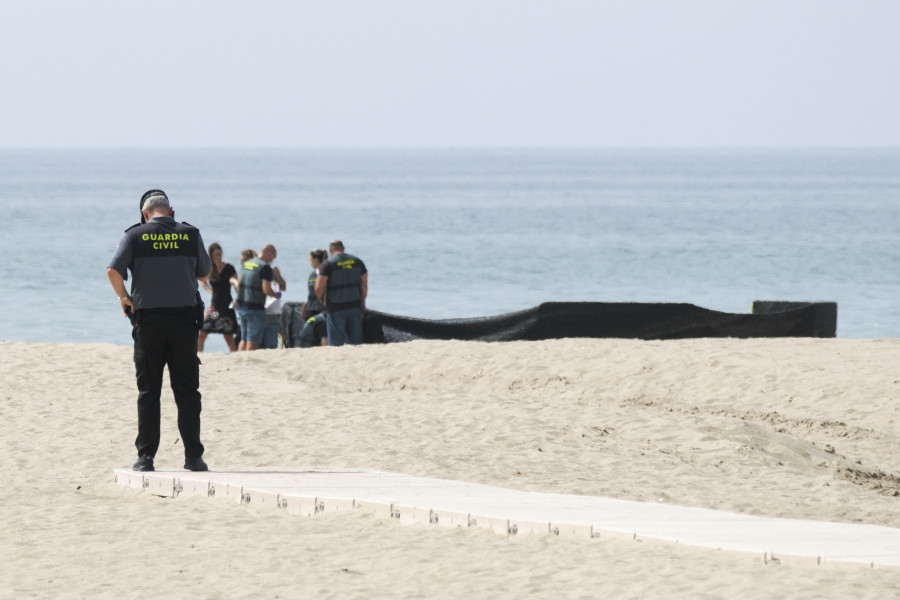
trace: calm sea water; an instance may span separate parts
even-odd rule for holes
[[[4,309],[0,315],[0,340],[130,343],[130,331],[107,281],[104,269],[123,230],[138,219],[137,200],[146,189],[160,187],[168,192],[178,218],[200,227],[206,243],[220,242],[230,263],[236,263],[240,250],[274,243],[288,287],[285,301],[303,300],[309,252],[338,237],[369,266],[370,307],[394,314],[431,318],[486,316],[528,308],[546,301],[688,302],[711,309],[745,314],[755,299],[838,302],[838,337],[857,338],[900,337],[900,150],[198,150],[64,150],[0,151],[0,241],[5,259],[0,265]],[[220,338],[211,342],[209,350],[225,350]]]

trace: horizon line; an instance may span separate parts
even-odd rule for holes
[[[845,145],[607,145],[493,145],[368,145],[302,146],[271,145],[183,146],[178,145],[168,146],[157,145],[139,146],[98,145],[94,146],[0,146],[0,151],[235,151],[423,151],[477,151],[493,150],[516,151],[577,150],[606,151],[674,151],[697,150],[749,151],[838,150],[900,150],[900,143],[893,144]]]

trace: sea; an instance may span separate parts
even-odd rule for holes
[[[755,299],[838,303],[838,338],[900,338],[900,149],[856,149],[220,149],[0,150],[0,231],[2,298],[0,340],[131,344],[130,329],[106,277],[106,266],[124,230],[139,220],[138,201],[147,188],[165,189],[179,219],[199,227],[206,244],[220,242],[228,262],[238,263],[240,250],[272,243],[287,286],[283,302],[305,300],[309,252],[338,238],[368,266],[370,308],[396,315],[435,319],[489,316],[526,309],[547,301],[682,302],[729,313],[748,313]],[[227,351],[220,336],[211,336],[206,351]]]

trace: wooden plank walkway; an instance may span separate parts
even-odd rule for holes
[[[119,485],[145,489],[149,493],[169,497],[199,495],[285,510],[295,515],[312,516],[322,512],[362,511],[407,523],[417,522],[452,527],[487,527],[505,536],[539,535],[572,535],[587,538],[618,538],[659,541],[747,553],[761,557],[766,564],[826,565],[830,563],[851,563],[873,567],[900,567],[900,529],[871,525],[760,517],[708,509],[584,496],[519,491],[470,483],[367,470],[331,469],[213,472],[163,471],[141,473],[119,469],[113,472]]]

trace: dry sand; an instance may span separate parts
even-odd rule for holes
[[[657,342],[572,339],[532,343],[417,342],[391,345],[202,355],[203,436],[210,468],[226,470],[319,467],[364,468],[468,481],[525,490],[594,495],[722,509],[759,515],[900,526],[900,340],[720,339]],[[600,598],[886,598],[900,594],[900,569],[838,565],[811,567],[763,565],[762,558],[670,544],[546,537],[504,538],[486,530],[404,525],[367,515],[344,513],[305,518],[213,499],[165,499],[115,485],[111,471],[133,463],[137,408],[130,347],[0,342],[0,494],[0,598]],[[163,394],[163,437],[156,468],[179,469],[183,460],[170,390]]]

